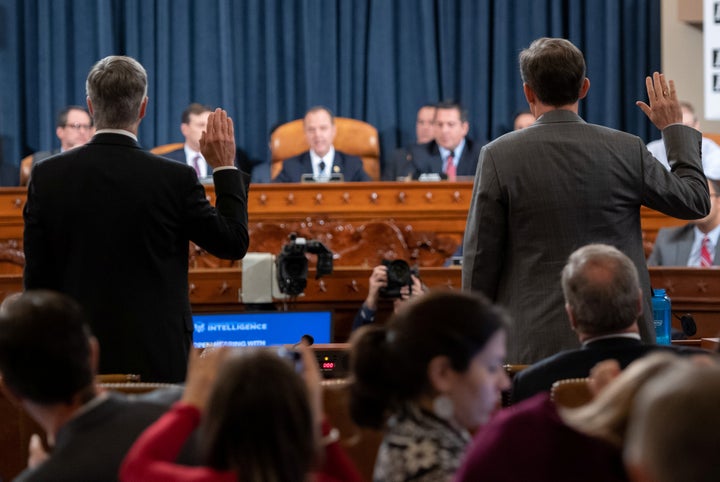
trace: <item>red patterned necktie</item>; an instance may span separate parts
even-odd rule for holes
[[[456,181],[456,167],[454,163],[454,157],[452,152],[447,156],[446,163],[446,170],[445,172],[447,176],[448,181]]]
[[[700,267],[711,267],[713,262],[713,257],[709,247],[710,241],[709,237],[706,235],[702,240],[700,256]]]

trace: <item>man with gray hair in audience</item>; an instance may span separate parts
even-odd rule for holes
[[[641,341],[637,321],[641,317],[643,308],[643,295],[636,268],[630,258],[614,247],[602,244],[590,244],[579,249],[571,254],[562,272],[561,282],[565,300],[565,308],[572,330],[576,333],[582,348],[563,351],[542,360],[521,371],[514,377],[511,398],[514,403],[530,397],[542,391],[549,391],[553,383],[559,379],[587,377],[594,364],[606,359],[616,359],[623,368],[636,359],[653,350],[661,349],[684,353],[698,353],[699,350],[645,344]]]

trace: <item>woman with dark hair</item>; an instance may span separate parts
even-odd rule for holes
[[[319,368],[313,352],[301,348],[302,362],[295,366],[302,368],[302,377],[295,371],[295,367],[273,350],[258,349],[232,352],[222,348],[203,358],[191,357],[186,387],[182,400],[143,433],[130,450],[121,469],[120,478],[124,481],[239,482],[304,482],[309,480],[328,481],[359,481],[360,477],[340,447],[327,424],[323,424],[321,436],[322,405]],[[199,443],[205,466],[195,467],[178,465],[175,460],[191,433],[199,425]],[[311,473],[318,460],[319,445],[324,445],[323,469],[313,478]]]
[[[485,422],[499,404],[501,391],[509,388],[510,382],[503,368],[505,353],[505,314],[480,295],[451,291],[435,291],[412,300],[384,326],[367,326],[360,329],[352,336],[350,361],[353,378],[350,394],[350,408],[352,417],[358,425],[387,429],[375,464],[374,479],[380,481],[436,481],[449,479],[459,466],[462,455],[471,439],[470,432]]]

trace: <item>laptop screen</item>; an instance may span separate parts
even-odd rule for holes
[[[293,344],[298,343],[303,335],[308,335],[312,336],[316,344],[332,343],[332,311],[313,311],[311,312],[250,312],[199,314],[193,314],[194,331],[193,336],[193,343],[196,348],[203,348],[213,346],[263,346]]]

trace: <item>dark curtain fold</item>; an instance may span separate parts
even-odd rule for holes
[[[145,147],[183,140],[179,128],[181,113],[190,101],[225,107],[235,119],[237,142],[259,166],[254,175],[257,180],[267,179],[268,137],[272,126],[301,117],[309,106],[325,105],[341,116],[363,119],[378,127],[383,154],[414,140],[415,111],[423,103],[451,99],[462,102],[470,112],[471,136],[482,143],[509,130],[513,114],[526,107],[517,66],[517,54],[535,38],[542,36],[567,37],[585,52],[592,89],[580,109],[586,120],[635,133],[646,140],[656,135],[633,101],[644,98],[644,76],[660,67],[660,0],[349,0],[0,0],[0,82],[1,185],[15,185],[20,157],[32,152],[57,147],[54,121],[57,111],[67,104],[85,104],[84,80],[93,62],[111,53],[135,56],[148,69],[150,105],[138,136]]]

